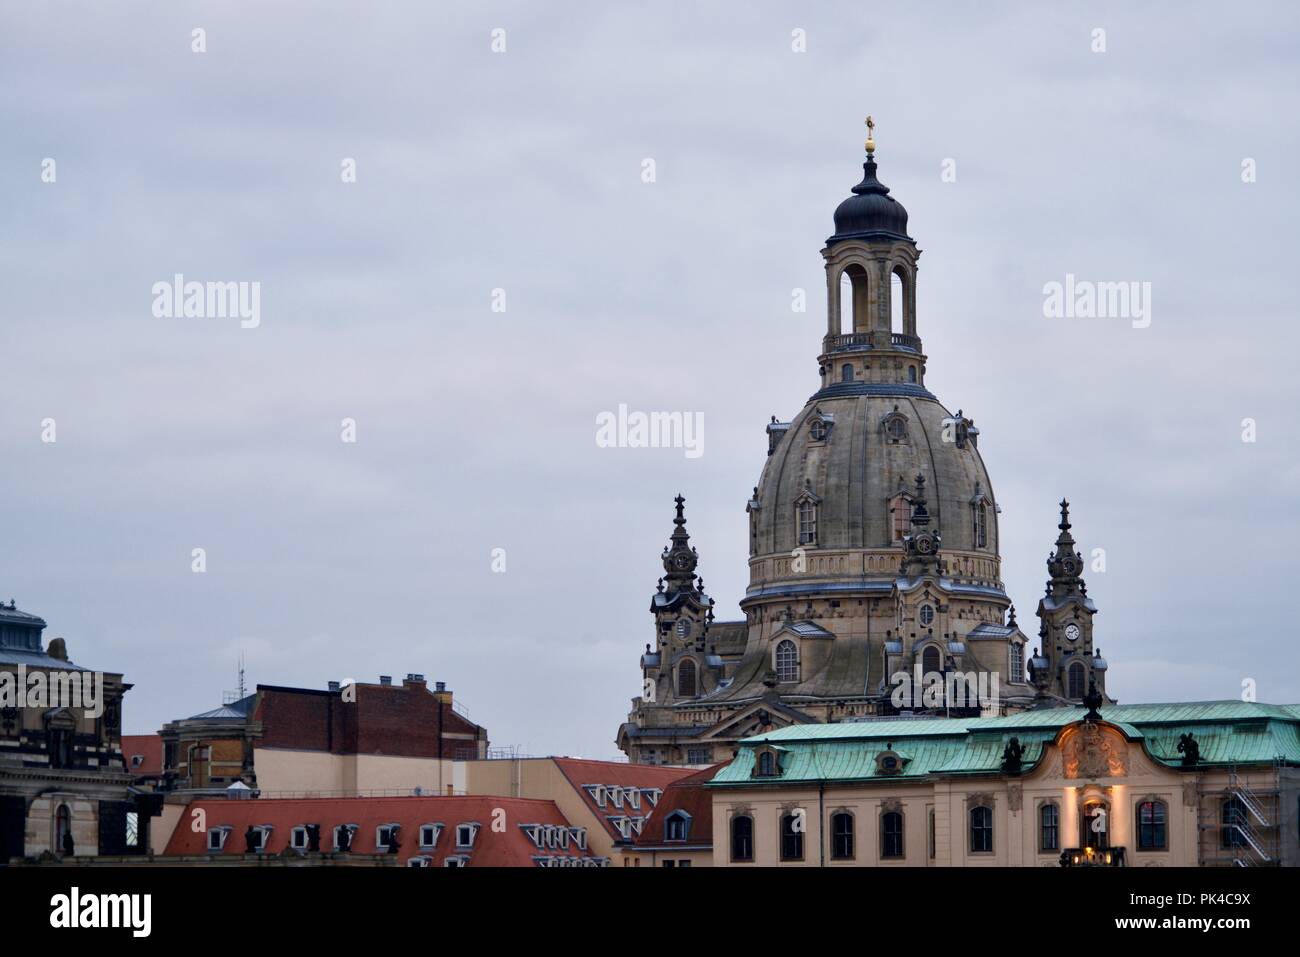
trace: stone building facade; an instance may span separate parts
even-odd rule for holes
[[[120,673],[92,671],[70,660],[63,638],[44,643],[45,620],[18,608],[13,601],[0,608],[0,867],[11,859],[115,854],[144,853],[151,803],[137,800],[121,752],[122,697],[130,687]]]

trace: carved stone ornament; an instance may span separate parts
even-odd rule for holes
[[[1011,783],[1008,789],[1008,807],[1011,812],[1019,812],[1022,807],[1022,786],[1018,783]]]
[[[1127,746],[1118,733],[1111,729],[1092,722],[1081,722],[1065,738],[1062,743],[1064,775],[1067,779],[1113,777],[1121,777],[1127,775]]]

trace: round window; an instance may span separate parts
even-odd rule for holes
[[[815,419],[810,428],[810,435],[813,441],[824,441],[826,434],[826,425],[821,419]]]
[[[928,626],[934,621],[935,615],[935,610],[933,606],[926,604],[919,609],[919,618],[921,625]]]

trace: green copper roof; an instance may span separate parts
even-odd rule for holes
[[[998,774],[1004,749],[1014,735],[1022,743],[1025,768],[1031,768],[1062,727],[1083,718],[1083,708],[1066,707],[1023,712],[1000,718],[886,719],[853,723],[796,725],[741,741],[736,759],[713,778],[711,785],[761,784],[752,777],[755,748],[767,742],[783,749],[781,783],[877,779],[876,756],[889,747],[905,759],[902,771],[888,777],[912,779],[938,774]],[[1131,739],[1141,741],[1153,758],[1177,766],[1182,759],[1176,748],[1181,734],[1191,732],[1200,747],[1200,766],[1282,762],[1300,765],[1300,705],[1272,705],[1235,701],[1118,705],[1100,708],[1101,716]]]

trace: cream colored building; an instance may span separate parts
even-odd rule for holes
[[[1300,707],[1227,702],[1109,706],[1094,698],[1100,713],[1071,707],[1039,710],[999,718],[883,720],[787,728],[743,741],[736,759],[712,780],[715,866],[1060,866],[1064,863],[1124,866],[1296,866],[1300,788]]]

